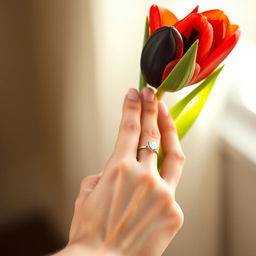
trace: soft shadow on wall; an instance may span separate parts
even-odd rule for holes
[[[72,182],[79,183],[79,179],[86,174],[84,170],[94,168],[89,165],[90,153],[84,155],[81,161],[75,165],[78,170],[70,170],[76,173],[75,178],[68,180],[65,156],[67,152],[62,147],[68,143],[66,133],[70,129],[75,132],[76,122],[68,126],[65,120],[66,115],[70,115],[70,122],[75,119],[83,120],[84,125],[90,121],[90,126],[83,125],[84,137],[85,141],[94,131],[97,135],[97,126],[92,117],[96,115],[96,108],[91,107],[96,101],[94,89],[79,90],[81,85],[94,84],[93,40],[87,42],[85,36],[92,38],[92,33],[89,1],[36,1],[28,0],[22,1],[0,1],[0,29],[1,33],[0,46],[1,57],[0,64],[0,114],[1,120],[0,133],[1,149],[0,174],[0,240],[1,254],[8,255],[41,255],[60,248],[66,242],[76,189],[72,189]],[[72,63],[73,68],[68,73],[70,55],[75,54],[69,44],[78,45],[77,41],[86,46],[83,57],[78,55],[80,63]],[[83,9],[84,31],[74,30],[81,13],[77,11]],[[81,82],[69,84],[70,76],[79,76]],[[72,100],[67,107],[66,93],[70,93],[72,88]],[[75,73],[75,69],[80,65],[83,60],[84,72]],[[81,147],[78,140],[72,140],[76,142],[69,145],[72,149]],[[74,106],[75,101],[78,108],[88,109],[89,115],[84,111],[79,113]],[[85,97],[77,97],[79,92]],[[69,36],[75,31],[74,37]],[[88,162],[82,167],[82,162]]]

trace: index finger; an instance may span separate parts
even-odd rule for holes
[[[119,130],[119,134],[116,143],[114,151],[114,155],[118,156],[118,158],[126,158],[128,157],[136,159],[141,127],[140,128],[141,105],[140,95],[138,91],[134,88],[130,88],[125,98],[123,105],[123,112]]]

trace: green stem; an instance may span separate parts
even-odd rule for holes
[[[141,91],[145,86],[146,88],[147,84],[145,80],[144,79],[143,75],[140,73],[139,84],[139,91]]]
[[[161,146],[160,149],[158,159],[158,170],[160,171],[162,164],[163,160],[163,156]],[[157,90],[156,95],[158,101],[160,101],[162,98],[164,94],[164,91],[160,90]]]
[[[158,90],[157,89],[156,96],[159,102],[161,100],[164,94],[164,91]]]

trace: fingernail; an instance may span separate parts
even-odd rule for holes
[[[145,100],[147,102],[153,102],[155,96],[153,90],[150,88],[147,87],[143,89],[142,92],[143,100]]]
[[[130,88],[128,91],[127,98],[131,100],[137,101],[139,97],[139,94],[137,90],[133,88]]]
[[[169,115],[168,110],[166,104],[162,101],[160,102],[159,103],[159,107],[158,112],[160,116],[168,116]]]

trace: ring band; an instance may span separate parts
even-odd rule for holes
[[[139,147],[138,150],[145,149],[146,149],[155,153],[158,155],[159,153],[159,143],[155,141],[148,141],[147,145]]]

